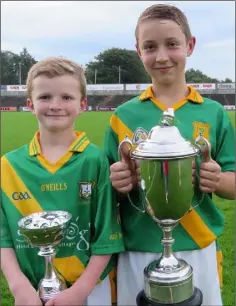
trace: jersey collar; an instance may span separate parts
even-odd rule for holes
[[[204,101],[202,97],[192,86],[188,86],[188,87],[190,91],[189,95],[184,99],[190,101],[198,104],[202,104]],[[140,101],[144,101],[149,99],[152,100],[157,100],[154,95],[152,88],[152,86],[149,86],[141,95],[139,98]]]
[[[77,136],[73,143],[72,143],[68,149],[68,152],[83,152],[90,142],[87,137],[85,133],[86,132],[75,132],[76,136]],[[39,141],[39,137],[40,133],[41,132],[37,131],[34,136],[29,145],[29,155],[31,156],[42,155],[41,149]]]

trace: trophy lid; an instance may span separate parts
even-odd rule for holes
[[[136,159],[149,159],[162,160],[181,159],[190,157],[198,155],[200,152],[200,148],[189,141],[183,138],[178,129],[174,124],[174,111],[171,107],[167,111],[163,112],[163,117],[160,126],[153,127],[149,133],[148,138],[144,141],[138,145],[136,149],[132,151],[131,156]]]

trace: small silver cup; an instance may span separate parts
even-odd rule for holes
[[[34,213],[22,218],[18,223],[19,229],[25,240],[29,244],[34,247],[38,247],[39,249],[38,255],[45,257],[45,273],[44,278],[40,280],[38,287],[38,293],[40,298],[44,304],[55,295],[60,292],[67,288],[66,283],[64,279],[55,268],[54,263],[54,258],[56,254],[55,246],[59,245],[65,235],[65,233],[70,223],[72,216],[71,214],[65,211],[42,211],[44,212]]]

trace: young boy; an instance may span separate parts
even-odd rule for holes
[[[61,58],[48,58],[35,64],[28,73],[27,88],[29,97],[27,101],[38,122],[39,130],[30,143],[14,151],[8,153],[1,159],[2,183],[2,208],[1,267],[15,300],[15,305],[43,305],[36,292],[40,279],[44,277],[45,267],[44,258],[37,255],[39,249],[30,247],[19,233],[17,223],[22,217],[32,213],[47,210],[66,210],[72,214],[72,221],[65,238],[59,247],[55,261],[55,266],[66,280],[69,288],[56,295],[48,301],[45,305],[111,305],[111,289],[110,284],[111,274],[116,263],[113,254],[124,250],[117,206],[109,177],[109,166],[106,156],[101,153],[100,149],[89,141],[84,132],[74,131],[75,120],[86,108],[86,82],[83,70],[81,66],[69,60]]]
[[[217,267],[222,264],[221,253],[217,253],[216,244],[217,238],[222,234],[224,225],[224,218],[222,214],[212,201],[212,192],[225,199],[235,199],[235,181],[234,132],[229,119],[222,105],[210,99],[203,97],[191,87],[187,86],[185,76],[186,58],[192,55],[195,45],[195,39],[192,35],[185,15],[176,7],[163,4],[157,4],[146,9],[138,19],[136,30],[136,47],[140,58],[147,72],[152,77],[152,85],[139,96],[118,107],[113,114],[105,137],[104,148],[111,164],[111,176],[112,184],[120,196],[121,212],[121,219],[127,252],[120,254],[117,268],[118,282],[118,305],[136,305],[136,295],[144,288],[144,279],[143,270],[150,262],[160,257],[162,232],[156,223],[147,215],[139,212],[131,206],[125,194],[130,191],[134,201],[139,171],[138,166],[125,155],[119,162],[118,151],[119,144],[127,134],[135,146],[143,141],[152,127],[159,124],[163,111],[170,107],[174,108],[176,120],[180,123],[178,127],[185,138],[195,141],[200,129],[211,144],[211,158],[209,162],[201,164],[200,179],[200,188],[205,194],[204,199],[201,205],[185,216],[173,233],[175,239],[174,248],[177,257],[182,258],[192,265],[194,273],[194,285],[203,292],[203,305],[222,305],[219,274]],[[137,199],[135,205],[142,207]]]

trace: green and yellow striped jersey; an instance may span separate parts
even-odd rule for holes
[[[106,157],[99,148],[90,142],[84,133],[77,132],[77,138],[71,145],[65,155],[53,164],[42,155],[37,132],[30,144],[8,153],[1,160],[1,176],[2,200],[1,213],[2,217],[1,230],[1,248],[14,248],[19,263],[23,273],[27,276],[31,283],[36,289],[40,279],[44,276],[45,268],[44,258],[38,255],[38,249],[32,247],[25,242],[18,229],[17,222],[24,216],[45,210],[66,210],[72,214],[72,221],[64,239],[58,247],[55,262],[56,268],[65,278],[69,285],[73,284],[83,272],[92,255],[101,255],[117,253],[123,251],[124,247],[120,224],[119,211],[109,178],[109,164]],[[105,278],[116,264],[115,254],[101,276],[101,280]]]
[[[208,139],[211,144],[211,156],[221,167],[222,171],[235,171],[234,135],[234,131],[228,116],[222,105],[216,101],[203,97],[190,86],[190,92],[187,98],[173,105],[176,121],[176,125],[184,138],[194,142],[200,131]],[[111,164],[119,160],[118,151],[118,144],[128,135],[134,146],[145,140],[149,132],[154,126],[159,125],[163,112],[167,107],[155,98],[151,85],[145,92],[120,106],[116,109],[111,118],[105,136],[103,148]],[[175,243],[173,247],[174,251],[193,250],[206,247],[221,235],[224,227],[224,217],[222,212],[213,203],[211,194],[205,194],[201,204],[183,217],[179,225],[175,228],[174,233]],[[121,199],[121,217],[124,237],[126,248],[130,251],[153,252],[157,253],[162,252],[162,246],[160,242],[162,235],[161,228],[147,215],[141,213],[131,206],[127,198]],[[131,195],[137,206],[142,207],[136,195],[131,192]]]

